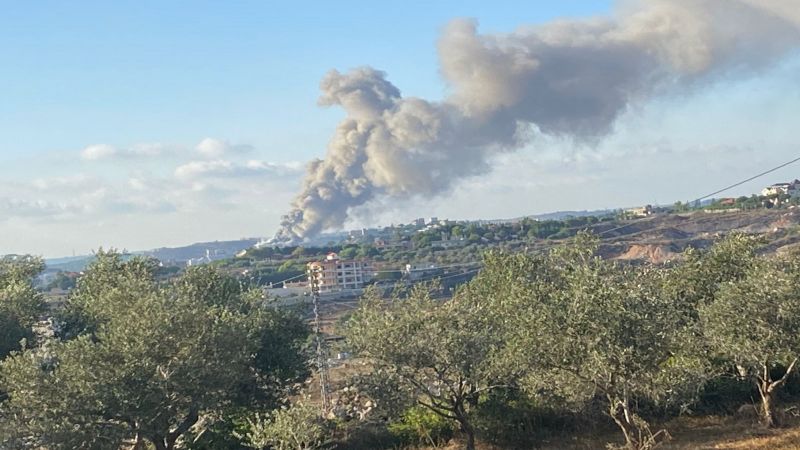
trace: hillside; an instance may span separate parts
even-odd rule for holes
[[[680,214],[655,214],[649,217],[626,222],[610,222],[588,227],[602,238],[601,254],[606,257],[624,260],[642,260],[659,263],[680,257],[679,254],[688,247],[705,248],[719,236],[735,231],[765,235],[769,243],[764,251],[787,251],[800,243],[800,209],[759,209],[748,211],[722,212],[695,212]]]
[[[219,241],[195,243],[186,246],[169,248],[165,247],[151,250],[131,252],[130,255],[143,255],[152,257],[166,263],[177,264],[182,264],[192,260],[215,260],[231,258],[241,251],[249,248],[257,243],[260,239],[242,239],[233,241]],[[94,260],[93,255],[46,259],[48,269],[59,271],[79,272],[84,270],[86,266]]]
[[[197,243],[186,246],[173,248],[162,248],[145,251],[137,253],[153,257],[162,261],[169,262],[183,262],[195,259],[208,258],[213,260],[232,257],[242,250],[247,249],[255,245],[260,239],[244,239],[233,241],[218,241]]]

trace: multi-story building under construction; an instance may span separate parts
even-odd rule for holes
[[[321,294],[363,289],[364,285],[373,278],[372,268],[370,260],[341,260],[336,253],[331,253],[326,256],[325,260],[311,262],[307,266],[309,284],[313,288],[315,281]]]

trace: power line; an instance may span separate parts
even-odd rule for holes
[[[612,232],[615,231],[625,228],[631,225],[634,225],[631,223],[627,223],[622,225],[597,233],[598,238],[599,237]]]
[[[320,392],[323,416],[329,411],[330,407],[329,389],[328,385],[329,375],[328,370],[327,351],[321,330],[320,303],[320,290],[318,272],[320,268],[313,268],[308,274],[311,286],[313,302],[314,326],[316,341],[316,363],[320,380]],[[421,279],[408,282],[407,286],[418,284],[436,279],[440,281],[457,277],[465,277],[480,272],[484,265],[481,261],[464,263],[432,268],[413,269],[409,271],[423,271],[468,266],[478,264],[476,268],[466,271],[428,278],[424,277]],[[799,157],[732,184],[696,199],[694,204],[705,199],[742,185],[787,166],[800,161]],[[328,300],[326,303],[348,310],[358,308],[358,302],[352,304]],[[632,225],[632,223],[626,223],[601,232],[596,236],[602,236]],[[279,284],[296,279],[301,278],[304,274],[282,280]],[[402,270],[382,270],[374,273],[389,273],[402,272]],[[541,249],[542,253],[547,249]]]
[[[437,280],[439,281],[456,277],[470,274],[474,272],[478,272],[483,266],[483,262],[477,263],[480,267],[464,272],[460,272],[444,275],[446,276],[436,275],[431,275],[426,278],[422,278],[417,280],[410,280],[408,286],[429,281]]]
[[[479,267],[468,271],[449,274],[442,277],[434,277],[410,281],[404,286],[406,287],[434,280],[438,281],[463,276],[467,276],[480,271],[483,267]],[[355,299],[351,302],[338,301],[330,299],[327,299],[320,303],[320,306],[325,306],[332,305],[341,307],[345,309],[353,310],[358,308],[359,304],[358,299]]]
[[[751,177],[728,186],[694,200],[692,203],[696,203],[720,193],[724,192],[735,187],[737,187],[748,182],[787,166],[799,161],[800,161],[800,156],[794,159],[784,163],[760,173]]]
[[[433,270],[452,268],[457,267],[468,266],[476,264],[481,264],[481,261],[474,261],[470,262],[462,263],[426,268],[420,268],[407,270],[403,269],[389,269],[385,270],[371,271],[371,273],[391,273],[414,272],[421,272]],[[297,279],[308,276],[304,273],[299,275],[279,281],[273,282],[273,286],[278,285]],[[259,279],[263,279],[262,275]]]
[[[718,194],[739,186],[773,172],[787,166],[800,161],[800,157],[796,158],[755,175],[730,185],[698,198],[691,202],[691,204],[697,203],[703,200]],[[621,229],[632,225],[632,223],[627,223],[596,234],[598,237]]]
[[[470,261],[470,262],[454,264],[449,264],[445,266],[440,266],[416,269],[411,269],[407,272],[424,272],[429,270],[440,269],[448,269],[454,267],[468,266],[474,264],[480,263],[480,261]],[[284,280],[276,281],[271,284],[278,285],[307,276],[305,273],[301,273],[301,274]],[[406,269],[386,269],[384,270],[376,270],[372,273],[389,273],[406,272]],[[263,280],[263,275],[258,278]]]
[[[730,185],[706,195],[698,198],[693,203],[698,202],[710,197],[726,191],[756,179],[799,161],[800,161],[800,157],[796,158],[755,175]],[[453,274],[443,277],[432,277],[427,279],[415,280],[409,284],[414,284],[437,279],[441,280],[469,274],[480,271],[483,264],[482,262],[475,262],[482,266],[467,272]],[[602,236],[607,234],[627,227],[632,225],[632,223],[626,223],[619,226],[597,233],[597,236]],[[464,264],[458,264],[446,267],[453,267],[461,265],[470,265],[475,263],[466,263]],[[433,269],[419,269],[422,270],[435,270]]]
[[[278,285],[283,284],[289,281],[290,281],[304,277],[308,276],[307,275],[306,273],[302,273],[302,274],[289,278],[277,282],[273,282],[272,285]],[[263,279],[263,274],[260,278],[258,279]]]
[[[798,157],[752,176],[695,199],[692,203],[696,203],[754,180],[785,167],[800,161],[800,157]],[[405,272],[420,271],[425,271],[450,268],[475,264],[483,264],[479,261],[437,267],[427,268],[411,269]],[[602,236],[627,227],[633,223],[626,223],[598,233],[597,236]],[[293,277],[274,283],[279,285],[305,276],[305,273],[297,276]],[[388,270],[374,271],[374,273],[392,273],[403,272],[406,270],[400,269]],[[414,280],[417,281],[429,281],[427,280]]]
[[[482,263],[479,261],[472,261],[470,262],[453,264],[438,266],[420,268],[412,269],[388,269],[384,270],[372,271],[372,273],[381,273],[414,272],[423,272],[432,270],[443,269],[458,267],[473,265],[477,263]]]

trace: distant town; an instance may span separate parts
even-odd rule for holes
[[[356,298],[368,286],[391,286],[399,282],[412,284],[421,280],[444,279],[444,287],[449,289],[470,279],[479,267],[482,252],[491,248],[535,248],[573,235],[579,229],[588,228],[600,231],[610,224],[623,224],[658,215],[689,213],[731,213],[756,210],[791,210],[800,205],[800,180],[766,185],[759,193],[749,196],[716,198],[699,201],[676,202],[671,205],[645,205],[637,207],[594,211],[567,211],[509,219],[464,221],[437,218],[416,218],[406,223],[377,228],[367,228],[324,234],[299,246],[270,246],[265,239],[250,238],[233,241],[199,243],[184,247],[125,253],[130,257],[138,255],[156,259],[165,277],[178,274],[187,267],[214,263],[242,279],[263,289],[267,297],[289,303],[305,300],[315,284],[325,299]],[[76,279],[91,260],[91,255],[47,260],[47,269],[39,276],[39,283],[57,295],[65,295],[74,285]],[[621,250],[620,257],[626,253],[629,249]]]

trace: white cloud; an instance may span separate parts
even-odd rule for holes
[[[127,159],[143,159],[167,156],[199,154],[204,159],[218,159],[224,157],[230,157],[242,155],[252,151],[254,147],[244,144],[232,144],[225,140],[208,137],[200,141],[193,149],[185,147],[167,145],[162,143],[143,143],[135,144],[127,148],[118,147],[113,145],[101,143],[88,146],[80,152],[81,159],[85,161],[93,161]]]
[[[238,171],[238,175],[249,176],[270,175],[278,177],[288,177],[286,178],[298,177],[305,172],[303,164],[297,162],[279,163],[275,163],[257,160],[248,160]]]
[[[83,160],[92,161],[112,158],[118,155],[120,151],[116,148],[110,145],[104,144],[95,144],[87,147],[81,151],[81,156]]]
[[[36,222],[54,222],[83,221],[115,215],[131,213],[158,213],[177,209],[163,192],[158,192],[142,185],[142,190],[135,190],[136,182],[121,183],[83,174],[58,177],[41,177],[29,182],[5,182],[0,184],[0,223],[18,219],[25,219]]]
[[[48,224],[110,223],[114,221],[139,220],[143,217],[167,217],[173,213],[188,214],[205,214],[211,212],[239,213],[256,209],[263,211],[267,202],[252,203],[254,198],[268,198],[273,202],[274,214],[286,204],[300,180],[302,165],[298,163],[275,163],[258,160],[237,160],[232,153],[229,158],[202,159],[190,148],[167,147],[160,144],[142,144],[123,149],[103,144],[86,147],[81,154],[82,160],[114,163],[113,167],[103,166],[82,167],[86,172],[71,173],[66,165],[60,170],[50,170],[33,179],[0,180],[0,226],[42,226]],[[148,158],[155,163],[129,171],[126,162],[133,158]],[[198,158],[179,163],[181,156]]]
[[[182,180],[195,180],[199,178],[222,178],[260,176],[276,176],[281,177],[297,175],[298,177],[302,172],[302,168],[296,163],[289,163],[283,164],[254,160],[247,161],[243,164],[237,163],[227,160],[218,159],[209,161],[192,161],[177,167],[174,172],[175,177]]]
[[[148,184],[146,180],[140,177],[130,177],[127,183],[129,187],[135,191],[144,191],[149,188]]]
[[[65,202],[56,202],[39,199],[9,198],[0,196],[0,217],[9,218],[17,217],[26,218],[47,218],[67,215],[80,212],[81,206]]]
[[[81,158],[86,161],[93,161],[122,159],[145,158],[151,158],[174,153],[176,150],[162,143],[143,143],[134,145],[129,148],[120,148],[107,144],[95,144],[87,147],[81,151]]]
[[[230,235],[234,237],[270,234],[301,180],[304,164],[296,162],[276,163],[258,157],[256,152],[247,154],[251,147],[208,138],[197,145],[167,145],[156,143],[118,146],[100,143],[42,161],[38,168],[33,163],[22,171],[11,170],[0,182],[0,244],[5,251],[28,251],[58,254],[77,247],[83,251],[103,245],[132,248],[146,248],[150,245],[163,245],[175,239],[179,241],[214,239]],[[196,228],[191,236],[182,230]],[[61,239],[51,239],[52,235],[60,235]],[[210,157],[219,152],[222,156]]]
[[[127,152],[127,154],[132,157],[155,157],[170,154],[175,152],[175,149],[168,146],[162,143],[142,143],[133,145]]]
[[[198,177],[209,176],[217,176],[230,174],[233,169],[233,165],[230,161],[222,160],[214,160],[212,161],[191,161],[176,168],[174,172],[175,177],[185,180],[190,180]]]
[[[228,143],[230,142],[208,137],[202,140],[194,149],[201,155],[207,158],[219,158],[223,156],[235,154],[241,154],[249,152],[253,150],[252,146],[243,144],[235,145]]]
[[[30,184],[34,189],[41,191],[58,190],[64,192],[66,191],[70,192],[83,189],[96,184],[98,180],[85,174],[78,174],[74,175],[48,178],[35,178]]]

